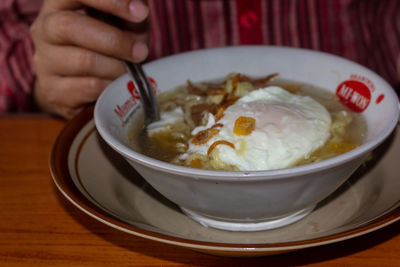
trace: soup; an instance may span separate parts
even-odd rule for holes
[[[190,82],[171,91],[161,93],[157,96],[162,116],[162,120],[149,126],[147,135],[142,134],[137,122],[139,114],[133,115],[129,137],[132,147],[139,152],[156,159],[188,167],[218,170],[245,171],[279,169],[321,161],[349,151],[361,144],[366,133],[366,124],[362,116],[351,111],[340,103],[333,94],[323,89],[307,84],[281,79],[275,73],[262,78],[251,78],[242,74],[230,74],[224,80],[194,84]]]

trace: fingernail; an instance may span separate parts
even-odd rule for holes
[[[136,42],[133,47],[132,52],[132,57],[135,62],[139,62],[142,61],[147,57],[148,53],[148,49],[147,45],[141,42]]]
[[[147,6],[140,0],[132,0],[129,6],[130,12],[134,20],[134,21],[139,22],[143,20],[148,16],[149,10]]]

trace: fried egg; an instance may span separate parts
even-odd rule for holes
[[[241,171],[279,169],[294,166],[298,162],[309,157],[311,153],[324,145],[330,135],[331,116],[325,107],[310,97],[293,94],[277,86],[271,86],[252,91],[239,99],[225,110],[222,117],[218,118],[209,113],[207,125],[197,127],[191,132],[195,137],[189,141],[187,152],[181,155],[181,159],[186,159],[195,153],[207,156],[214,167],[218,168],[222,166],[232,166]],[[210,131],[214,129],[205,143],[194,142],[196,135],[203,131]]]

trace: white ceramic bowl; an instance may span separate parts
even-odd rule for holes
[[[365,142],[357,148],[345,154],[320,162],[291,168],[266,171],[241,171],[237,172],[202,170],[174,165],[150,158],[134,151],[129,145],[127,134],[127,124],[132,115],[140,109],[140,102],[129,84],[130,80],[127,75],[120,77],[107,88],[97,101],[94,116],[96,127],[103,139],[120,154],[142,175],[144,179],[163,195],[178,205],[189,216],[206,226],[235,231],[252,231],[279,227],[296,221],[307,215],[318,203],[334,191],[362,164],[369,152],[382,142],[391,133],[398,121],[399,113],[398,97],[389,85],[375,73],[355,63],[333,55],[303,49],[263,46],[243,46],[201,50],[175,55],[148,63],[143,67],[160,92],[173,89],[189,79],[194,82],[219,79],[232,72],[238,72],[257,77],[261,77],[271,73],[278,72],[282,78],[308,83],[328,90],[338,95],[344,103],[365,116],[368,128]]]

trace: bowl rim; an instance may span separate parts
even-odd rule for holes
[[[111,134],[109,130],[104,126],[101,114],[100,107],[107,97],[110,90],[114,83],[111,83],[102,93],[95,104],[94,113],[94,119],[96,127],[102,138],[116,151],[126,158],[135,162],[157,170],[178,175],[186,176],[186,178],[212,180],[235,181],[252,181],[276,179],[287,179],[302,175],[319,171],[328,171],[333,168],[344,163],[360,157],[366,157],[366,154],[371,151],[385,140],[395,128],[399,120],[400,108],[400,104],[397,100],[397,111],[393,110],[393,115],[383,132],[375,138],[344,154],[318,162],[303,165],[280,169],[249,171],[222,171],[192,168],[181,166],[155,159],[137,152],[119,140]],[[387,94],[387,98],[394,99],[399,99],[393,89],[386,81],[373,71],[357,63],[342,57],[324,52],[302,48],[298,48],[279,46],[257,45],[247,45],[243,46],[232,46],[226,47],[208,48],[171,55],[145,64],[143,68],[148,69],[154,63],[158,63],[188,54],[202,53],[206,51],[218,50],[255,49],[253,48],[272,49],[281,49],[289,51],[301,51],[320,56],[335,58],[353,65],[364,70],[368,71],[385,85],[385,89]],[[126,73],[116,80],[123,79]]]

